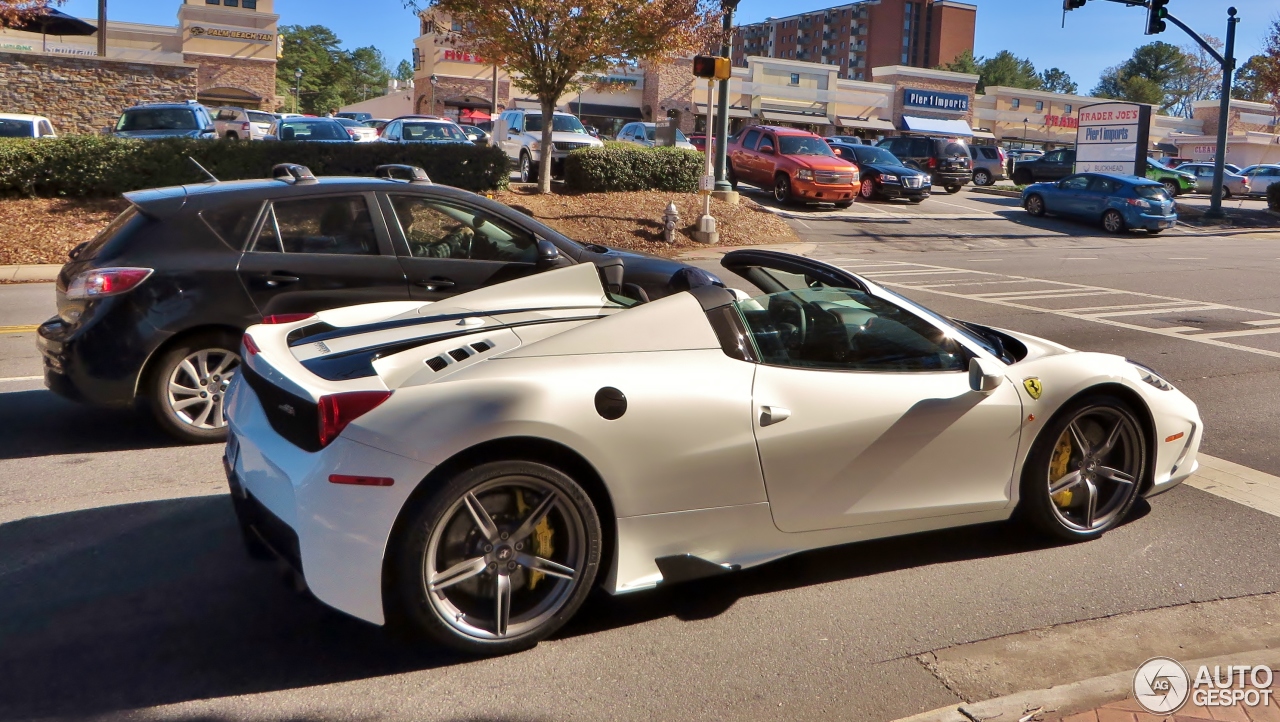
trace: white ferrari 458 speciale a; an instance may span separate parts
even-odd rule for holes
[[[251,553],[283,556],[320,601],[374,624],[395,622],[467,653],[498,654],[530,647],[566,623],[596,584],[615,594],[739,570],[819,547],[1018,517],[1033,529],[1068,540],[1092,539],[1121,523],[1137,499],[1166,491],[1193,473],[1203,428],[1195,405],[1154,371],[1118,356],[1078,351],[1023,334],[949,320],[846,270],[804,257],[750,249],[726,253],[721,266],[742,280],[725,287],[707,273],[702,285],[648,303],[629,299],[592,263],[551,271],[434,302],[381,303],[337,309],[306,317],[274,317],[243,335],[243,370],[229,393],[226,467],[236,511]]]

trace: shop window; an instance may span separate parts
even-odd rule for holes
[[[799,85],[800,79],[800,75],[797,73],[792,73],[790,76],[790,85]]]
[[[1044,108],[1044,101],[1036,101],[1035,109],[1037,113],[1043,112]]]
[[[1073,106],[1070,104],[1066,104],[1064,107],[1064,115],[1070,115],[1073,110]]]
[[[224,0],[222,4],[226,7],[238,7],[239,3],[239,0]]]
[[[1020,99],[1015,98],[1011,100],[1011,109],[1020,109]]]

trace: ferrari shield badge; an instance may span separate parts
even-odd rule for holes
[[[1043,388],[1041,381],[1036,377],[1025,378],[1023,383],[1026,390],[1033,400],[1037,400],[1042,396]]]

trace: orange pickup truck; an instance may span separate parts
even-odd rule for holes
[[[859,173],[855,165],[836,156],[820,136],[807,131],[787,127],[753,126],[731,139],[727,149],[729,182],[734,188],[740,180],[771,191],[779,203],[834,203],[837,208],[848,208],[854,203],[860,182]]]

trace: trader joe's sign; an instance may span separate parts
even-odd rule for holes
[[[1078,116],[1075,172],[1113,173],[1143,176],[1145,172],[1149,135],[1151,107],[1146,105],[1123,103],[1102,103],[1079,108]]]

